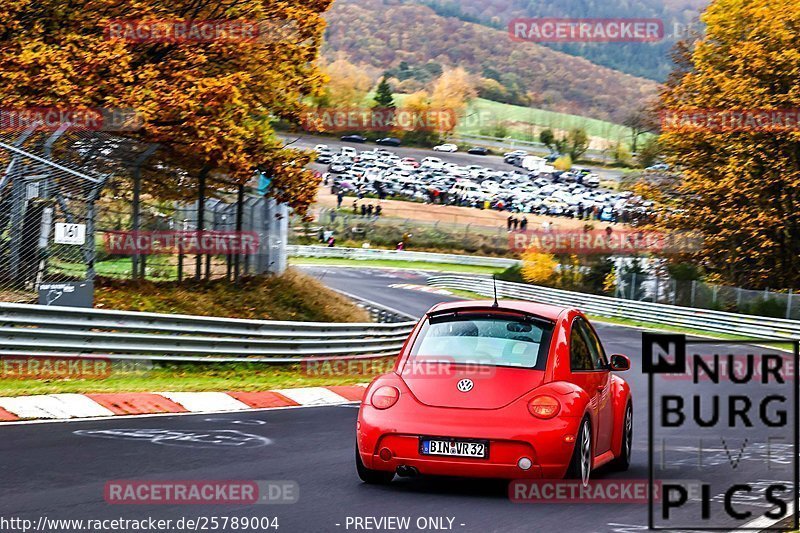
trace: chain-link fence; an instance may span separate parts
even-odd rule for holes
[[[708,283],[698,280],[679,280],[666,276],[658,276],[642,273],[630,273],[619,275],[614,296],[632,300],[654,302],[695,308],[708,309],[779,318],[800,319],[800,296],[791,291],[777,292],[766,290],[754,290]]]
[[[234,183],[176,158],[164,147],[98,132],[77,131],[64,126],[56,131],[39,131],[33,126],[24,132],[0,132],[0,301],[67,305],[70,296],[86,290],[90,294],[96,277],[179,281],[189,278],[207,279],[225,277],[233,281],[244,275],[282,272],[286,266],[285,244],[288,238],[289,209],[266,196],[266,187],[259,189],[257,177],[251,185]]]

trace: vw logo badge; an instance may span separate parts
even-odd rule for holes
[[[470,379],[463,379],[458,382],[457,387],[458,390],[463,393],[469,392],[473,389],[474,385],[473,381]]]

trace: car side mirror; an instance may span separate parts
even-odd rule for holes
[[[610,356],[610,369],[613,371],[626,371],[630,369],[631,365],[630,359],[626,355],[615,354]]]

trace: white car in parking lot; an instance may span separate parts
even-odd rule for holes
[[[434,151],[445,152],[453,153],[458,151],[458,146],[454,144],[450,143],[446,143],[432,147]]]
[[[433,157],[429,157],[424,159],[420,162],[420,166],[432,169],[439,169],[443,168],[443,162],[441,159]]]

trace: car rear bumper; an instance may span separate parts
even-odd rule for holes
[[[359,415],[357,441],[362,461],[367,468],[384,471],[395,471],[402,466],[415,467],[420,474],[514,479],[521,478],[564,478],[574,447],[574,438],[578,431],[581,418],[561,416],[548,420],[536,419],[529,414],[525,403],[519,402],[498,410],[460,410],[430,407],[406,401],[404,406],[397,405],[386,411],[380,411],[369,405],[362,405]],[[423,455],[419,451],[420,436],[460,439],[483,439],[489,441],[489,457],[485,459]],[[525,471],[518,465],[521,458],[529,458],[533,466]]]

